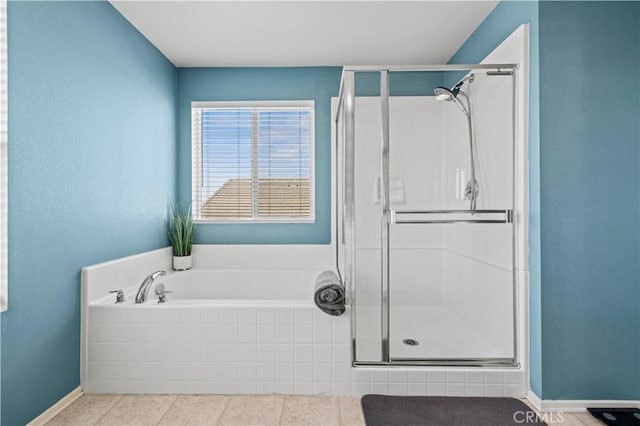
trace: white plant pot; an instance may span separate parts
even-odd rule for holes
[[[190,269],[192,266],[192,255],[188,255],[190,256],[173,256],[173,269],[177,271],[184,271]]]

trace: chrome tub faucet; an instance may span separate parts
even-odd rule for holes
[[[166,275],[166,271],[156,271],[145,278],[140,286],[138,291],[136,295],[135,302],[137,304],[144,303],[147,299],[148,293],[152,283],[157,277]]]

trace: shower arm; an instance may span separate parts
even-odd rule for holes
[[[467,106],[466,107],[466,114],[467,118],[469,135],[470,151],[470,167],[471,175],[470,180],[468,185],[471,189],[470,196],[470,210],[475,211],[476,209],[477,185],[475,174],[474,148],[473,131],[472,108],[470,99],[468,95],[463,91],[459,91],[459,95],[461,95],[465,98]]]

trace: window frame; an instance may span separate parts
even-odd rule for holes
[[[196,150],[196,144],[202,141],[202,136],[194,138],[194,108],[229,108],[245,109],[262,108],[310,108],[312,112],[311,117],[311,127],[309,145],[310,156],[309,160],[310,174],[309,181],[310,201],[310,215],[304,218],[288,217],[233,219],[206,219],[195,216],[201,209],[192,209],[192,216],[195,223],[202,224],[310,224],[315,223],[316,214],[315,210],[316,204],[316,167],[315,163],[316,117],[315,100],[266,100],[264,101],[191,101],[191,108],[191,192],[192,204],[200,203],[202,198],[196,184],[202,183],[202,156],[197,154],[201,149]],[[195,174],[199,171],[199,175]]]

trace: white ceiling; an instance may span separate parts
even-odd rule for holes
[[[445,64],[459,47],[492,10],[498,1],[308,1],[142,1],[110,0],[114,7],[178,67],[273,66],[328,66],[390,64]]]

